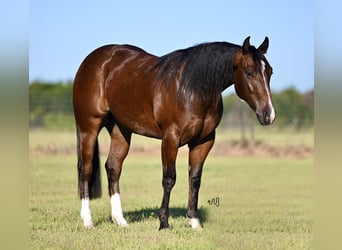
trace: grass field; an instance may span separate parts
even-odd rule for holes
[[[84,229],[80,217],[80,203],[77,194],[76,156],[72,153],[38,153],[32,149],[48,147],[74,147],[75,139],[73,133],[35,131],[30,133],[29,210],[29,249],[203,249],[312,249],[313,229],[314,225],[313,214],[313,157],[300,160],[285,158],[239,157],[209,156],[204,169],[199,201],[200,219],[203,225],[203,231],[197,232],[188,227],[185,216],[188,190],[187,175],[187,159],[185,154],[180,154],[177,161],[177,183],[172,192],[170,206],[171,212],[170,223],[172,230],[158,231],[159,222],[157,216],[157,211],[162,198],[160,154],[131,153],[126,159],[120,183],[124,214],[130,224],[130,228],[120,228],[110,222],[110,206],[106,189],[107,183],[104,168],[102,172],[103,198],[91,202],[92,215],[96,228],[91,230]],[[296,134],[292,142],[313,147],[313,136]],[[147,141],[139,137],[131,143],[137,147],[159,147],[159,141]],[[277,134],[278,145],[291,139],[291,134],[286,134],[281,137]],[[219,206],[209,204],[208,200],[219,197]],[[102,156],[102,166],[106,158]]]

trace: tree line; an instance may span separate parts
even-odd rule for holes
[[[72,101],[72,82],[58,82],[54,83],[48,82],[34,81],[29,86],[29,122],[30,128],[44,127],[50,129],[58,129],[69,130],[74,129],[74,123]],[[295,88],[289,88],[277,93],[273,93],[273,100],[277,115],[274,125],[280,129],[291,128],[298,130],[313,127],[314,119],[314,90],[304,94],[299,93]],[[241,102],[235,94],[231,94],[223,97],[224,113],[220,126],[224,129],[227,128],[239,128],[242,133],[248,133],[248,129],[253,133],[254,128],[257,124],[255,115],[245,103]]]

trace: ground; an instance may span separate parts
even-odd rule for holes
[[[90,202],[95,229],[91,230],[84,230],[80,216],[80,202],[77,195],[76,138],[73,132],[43,131],[30,131],[29,162],[30,166],[29,177],[29,249],[36,249],[170,249],[312,249],[314,219],[313,221],[313,133],[293,132],[279,133],[275,131],[268,133],[261,131],[252,142],[240,141],[238,133],[219,133],[214,147],[205,164],[199,199],[200,220],[203,226],[202,232],[193,231],[188,225],[185,217],[188,191],[187,164],[187,147],[181,148],[177,160],[177,182],[172,192],[170,204],[170,220],[171,230],[158,231],[159,224],[157,213],[162,197],[161,176],[160,141],[134,136],[131,149],[124,166],[120,182],[124,215],[130,224],[129,228],[120,228],[110,221],[110,209],[109,198],[106,193],[107,181],[103,165],[108,151],[108,136],[102,133],[100,139],[103,197]]]

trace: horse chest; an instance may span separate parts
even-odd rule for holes
[[[216,113],[217,114],[208,114],[204,117],[190,117],[187,122],[183,121],[185,125],[184,126],[180,128],[181,134],[180,132],[181,137],[180,139],[182,145],[186,144],[191,141],[195,138],[198,140],[201,140],[205,138],[218,126],[220,119],[220,115]]]

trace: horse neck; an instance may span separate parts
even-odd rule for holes
[[[230,71],[225,73],[228,74],[228,78],[226,80],[223,84],[223,88],[221,92],[222,92],[234,84],[234,69],[233,64],[234,66],[234,60],[236,53],[236,51],[241,47],[237,45],[233,45],[232,50],[233,48],[235,52],[230,55],[232,56],[228,57],[228,65],[230,65],[229,70]]]

